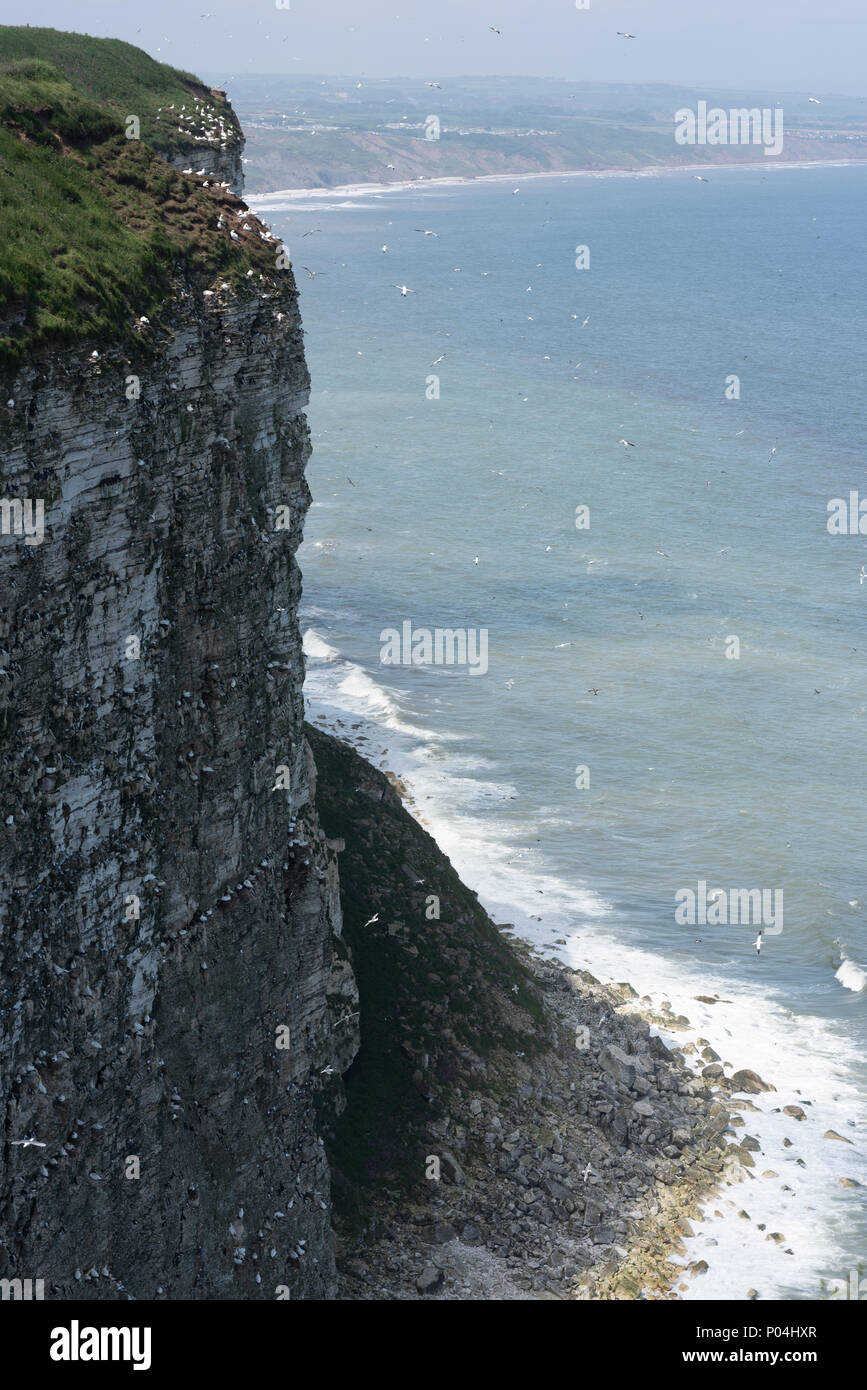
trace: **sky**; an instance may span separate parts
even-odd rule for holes
[[[172,65],[211,76],[263,73],[414,77],[433,80],[469,75],[519,75],[630,83],[650,82],[777,91],[806,91],[867,96],[867,0],[3,0],[2,23],[40,25],[126,39]],[[618,37],[617,30],[635,34],[631,40]]]

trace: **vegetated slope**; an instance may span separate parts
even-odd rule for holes
[[[141,315],[157,320],[171,277],[179,270],[204,276],[243,276],[249,269],[274,270],[274,250],[254,231],[232,239],[241,202],[226,190],[185,179],[143,140],[126,139],[120,120],[76,85],[59,68],[41,60],[23,58],[0,67],[0,365],[8,370],[39,345],[104,335],[134,339]]]
[[[481,1093],[498,1089],[502,1057],[517,1051],[531,1058],[550,1046],[538,991],[531,975],[425,829],[408,815],[391,783],[347,745],[308,725],[307,730],[318,772],[316,800],[321,822],[328,836],[347,840],[339,861],[344,940],[348,944],[362,1002],[360,1055],[345,1077],[348,1106],[330,1145],[335,1201],[347,1215],[364,1209],[364,1189],[385,1182],[413,1185],[424,1179],[424,1128],[452,1102],[455,1088],[471,1082]],[[440,917],[427,917],[435,899]]]
[[[23,60],[41,60],[57,67],[84,96],[112,111],[121,120],[134,113],[141,121],[141,137],[165,154],[185,147],[189,140],[185,132],[178,130],[177,113],[183,105],[191,112],[195,102],[208,107],[236,141],[241,139],[240,125],[224,94],[206,86],[195,76],[154,60],[146,52],[120,40],[95,38],[87,35],[29,26],[0,26],[0,66]]]

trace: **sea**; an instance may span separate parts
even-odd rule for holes
[[[503,178],[268,194],[250,202],[288,248],[298,281],[311,379],[311,505],[301,552],[308,713],[406,782],[417,814],[497,921],[569,965],[636,988],[643,1006],[687,1018],[690,1027],[658,1030],[668,1043],[713,1050],[726,1065],[754,1070],[776,1090],[756,1095],[731,1143],[753,1136],[755,1168],[710,1198],[686,1245],[680,1298],[819,1300],[861,1272],[867,1252],[867,832],[867,538],[859,533],[860,493],[866,498],[867,166],[783,166],[768,160],[750,168]]]

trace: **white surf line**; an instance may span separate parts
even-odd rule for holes
[[[652,165],[634,169],[536,171],[527,173],[451,176],[379,183],[363,183],[326,187],[292,188],[251,195],[244,200],[252,211],[283,210],[270,204],[276,199],[289,203],[304,198],[319,199],[357,197],[413,191],[418,192],[431,188],[464,186],[500,182],[511,183],[563,178],[628,178],[712,171],[716,174],[734,170],[804,169],[833,168],[867,166],[867,159],[792,161],[775,161],[771,164],[754,162],[688,165]]]

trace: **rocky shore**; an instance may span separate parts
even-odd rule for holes
[[[678,1297],[677,1280],[700,1202],[722,1183],[737,1183],[753,1160],[748,1147],[728,1142],[739,1121],[727,1097],[771,1088],[749,1071],[727,1077],[709,1049],[701,1073],[691,1070],[681,1050],[665,1046],[655,1026],[674,1031],[687,1020],[647,1015],[630,984],[604,985],[587,972],[571,970],[511,937],[508,926],[494,927],[433,840],[401,804],[401,787],[329,735],[310,732],[319,771],[317,798],[325,830],[343,836],[340,864],[345,936],[360,990],[361,1052],[346,1076],[347,1108],[331,1146],[340,1296],[345,1299],[621,1299]],[[387,1072],[379,1052],[406,1063],[393,1082],[392,1105],[381,1083],[376,1097],[362,1080],[366,1055],[381,1079]],[[380,1037],[367,981],[384,973],[393,978]],[[474,940],[486,927],[497,935],[478,961],[485,974],[475,978]],[[422,907],[432,896],[440,900],[441,918],[426,921]],[[363,1148],[350,1197],[342,1177]],[[475,993],[474,1010],[462,1030],[463,995]],[[514,964],[515,979],[497,979],[499,958]],[[422,1104],[400,1108],[408,1091]]]

